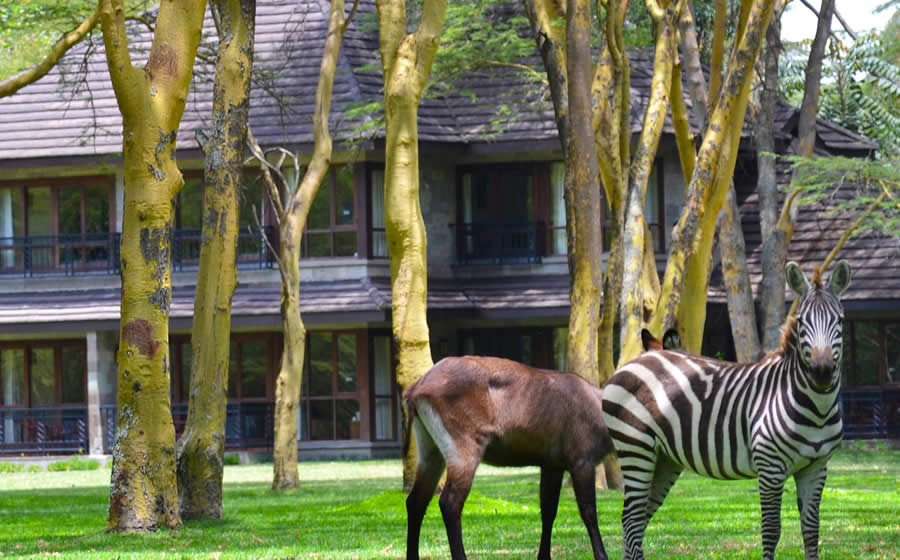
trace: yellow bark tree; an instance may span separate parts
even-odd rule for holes
[[[254,41],[255,0],[214,0],[210,5],[219,35],[210,133],[204,145],[205,159],[202,231],[194,310],[188,414],[184,431],[177,444],[177,473],[180,513],[186,519],[208,518],[221,519],[223,514],[222,493],[231,321],[231,301],[237,283],[236,266],[238,231],[238,204],[249,110]]]
[[[342,39],[358,5],[356,0],[346,16],[344,0],[331,0],[329,22],[316,92],[313,121],[314,149],[311,159],[301,180],[299,156],[282,149],[273,150],[277,155],[273,163],[250,134],[250,147],[263,172],[263,178],[279,224],[280,239],[278,263],[282,281],[282,298],[281,307],[284,344],[281,364],[276,383],[273,456],[274,468],[272,488],[276,490],[295,488],[300,484],[297,466],[297,423],[306,341],[306,330],[300,314],[300,257],[302,236],[312,203],[323,180],[329,171],[332,155],[332,140],[328,127],[334,81]],[[286,174],[282,168],[287,159],[292,164]],[[275,175],[284,188],[280,190]],[[287,200],[282,204],[282,191]]]
[[[446,13],[446,0],[424,0],[421,16],[414,32],[407,33],[408,14],[406,0],[376,0],[383,77],[386,136],[385,171],[385,221],[391,274],[393,339],[397,350],[397,381],[404,390],[432,367],[427,320],[427,272],[425,228],[419,200],[418,107],[427,82],[438,47]],[[416,469],[415,445],[407,433],[411,444],[403,461],[404,488],[411,488]]]
[[[174,218],[172,201],[184,183],[175,159],[175,141],[185,102],[200,38],[206,2],[162,2],[146,66],[134,67],[129,53],[123,0],[100,0],[101,21],[108,68],[123,122],[124,204],[121,262],[122,292],[120,340],[118,354],[117,430],[114,447],[107,529],[114,531],[141,531],[180,526],[175,469],[175,436],[170,409],[169,386],[168,317],[171,298],[171,241]]]

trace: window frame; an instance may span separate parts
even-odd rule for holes
[[[396,379],[396,369],[397,365],[392,332],[385,330],[373,330],[368,333],[369,346],[368,353],[368,373],[371,377],[368,394],[369,410],[369,440],[379,442],[392,442],[398,440],[398,416],[399,407],[398,402],[399,386]],[[375,345],[373,340],[377,337],[384,337],[388,338],[389,380],[389,394],[376,393],[375,372]],[[379,399],[390,399],[390,427],[391,437],[378,439],[376,421],[377,408],[376,404]]]
[[[879,319],[856,318],[844,320],[849,334],[844,341],[844,349],[845,359],[843,364],[846,369],[846,380],[844,384],[846,388],[858,389],[900,387],[900,381],[889,382],[887,374],[888,359],[886,327],[890,324],[900,326],[900,319]],[[877,352],[877,384],[856,384],[857,370],[857,354],[858,349],[856,331],[858,323],[868,323],[877,326],[878,347]]]
[[[0,408],[7,409],[46,409],[87,406],[87,345],[84,339],[55,339],[53,340],[36,340],[0,342],[0,352],[12,350],[22,350],[24,355],[24,373],[23,377],[25,404],[7,405],[0,404]],[[32,406],[32,389],[31,385],[32,361],[32,349],[49,348],[53,349],[54,371],[54,396],[53,403],[48,405]],[[63,347],[79,347],[83,350],[82,373],[82,402],[62,402],[62,351]]]
[[[316,445],[322,442],[347,441],[373,441],[370,417],[374,412],[368,403],[373,397],[369,388],[370,362],[367,358],[371,352],[366,331],[352,329],[312,330],[309,334],[329,334],[331,338],[331,383],[332,391],[330,395],[309,396],[309,390],[311,361],[310,344],[310,336],[307,336],[302,385],[300,393],[299,414],[303,414],[302,423],[306,426],[311,426],[310,402],[331,402],[331,437],[327,439],[302,438],[303,434],[298,431],[298,443]],[[338,392],[338,351],[337,338],[342,335],[351,335],[355,337],[355,366],[357,386],[355,392]],[[336,401],[356,400],[359,407],[359,433],[357,438],[337,439],[337,410]]]
[[[361,255],[368,255],[366,236],[359,233],[365,229],[367,209],[361,206],[365,203],[360,195],[367,180],[363,165],[354,163],[332,163],[315,197],[320,196],[324,189],[328,188],[329,204],[329,226],[321,228],[311,228],[309,218],[306,223],[301,243],[301,258],[357,258]],[[343,167],[349,167],[352,172],[353,198],[353,225],[342,225],[337,223],[337,170]],[[356,250],[354,255],[336,255],[336,235],[342,233],[355,233]],[[313,235],[324,235],[328,234],[329,244],[329,254],[311,256],[309,250],[310,240]]]

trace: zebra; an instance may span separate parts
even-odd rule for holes
[[[788,283],[801,299],[796,315],[788,319],[782,329],[781,347],[754,363],[737,364],[671,350],[659,350],[659,345],[618,369],[603,391],[603,414],[618,455],[625,486],[622,519],[626,559],[643,559],[642,540],[648,523],[685,467],[703,476],[719,479],[758,478],[761,508],[763,557],[771,560],[780,537],[780,510],[784,484],[790,475],[795,477],[806,559],[818,559],[819,506],[826,477],[826,463],[843,438],[839,402],[843,309],[839,299],[850,283],[850,268],[846,261],[838,262],[825,288],[817,269],[811,283],[796,263],[787,263],[786,272]]]

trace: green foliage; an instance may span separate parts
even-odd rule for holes
[[[826,204],[830,215],[843,214],[855,215],[864,211],[883,194],[884,198],[854,233],[854,235],[870,232],[900,239],[900,160],[879,159],[875,160],[841,157],[815,158],[788,157],[793,169],[792,185],[801,191],[800,205],[818,202]]]
[[[17,463],[0,462],[0,473],[42,472],[42,468],[36,465],[28,465]]]
[[[106,534],[105,529],[109,476],[107,472],[16,474],[0,477],[0,512],[10,512],[0,524],[0,551],[18,556],[61,556],[67,558],[158,558],[164,555],[191,558],[318,558],[322,559],[401,558],[405,550],[406,518],[398,461],[300,463],[301,489],[283,494],[270,492],[272,465],[225,467],[224,521],[187,522],[180,531],[136,535]],[[649,558],[759,558],[759,499],[756,481],[714,481],[686,473],[681,477],[649,526],[644,544]],[[900,458],[899,451],[856,449],[841,449],[831,461],[822,505],[821,536],[823,555],[829,558],[894,559],[900,546],[900,531],[896,511]],[[472,558],[533,559],[541,536],[537,468],[499,469],[481,465],[463,515],[463,533]],[[561,560],[590,557],[589,543],[569,485],[565,485],[554,530],[553,557]],[[621,558],[622,532],[620,521],[622,493],[598,492],[598,522],[610,557]],[[779,558],[803,558],[794,483],[788,482],[783,501],[783,532],[777,553]],[[449,551],[436,497],[431,504],[422,527],[422,557],[447,558]]]
[[[54,462],[47,465],[47,471],[86,471],[97,470],[101,467],[98,461],[90,459],[86,459],[78,456],[74,456],[64,461]]]
[[[240,459],[239,455],[235,454],[225,454],[223,461],[225,465],[240,465]]]
[[[872,34],[861,36],[850,45],[832,37],[824,60],[819,108],[819,116],[871,138],[879,143],[878,157],[895,158],[900,155],[900,67],[898,63],[899,47],[890,41],[891,33],[897,35],[896,27],[887,29],[885,38]],[[799,105],[803,92],[808,49],[808,41],[797,45],[789,45],[781,59],[779,87],[781,96]],[[899,20],[896,13],[893,20]]]

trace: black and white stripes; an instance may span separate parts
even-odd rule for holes
[[[838,401],[843,310],[838,299],[849,283],[850,267],[841,261],[826,288],[817,276],[811,285],[793,262],[787,266],[789,285],[803,297],[796,316],[786,323],[781,349],[754,363],[734,364],[676,351],[659,350],[647,352],[619,369],[604,389],[603,414],[618,454],[625,484],[625,500],[622,517],[626,558],[643,559],[642,544],[645,527],[685,467],[703,476],[720,479],[759,478],[764,558],[772,558],[780,535],[780,509],[783,487],[789,475],[795,476],[806,558],[818,558],[818,506],[826,476],[825,463],[840,442],[842,433]]]

